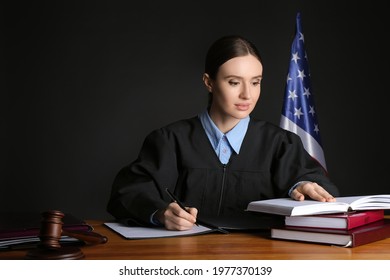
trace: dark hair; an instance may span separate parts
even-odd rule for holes
[[[259,52],[254,44],[241,36],[235,35],[228,35],[220,38],[213,43],[210,47],[207,53],[205,61],[205,73],[207,73],[211,79],[215,79],[218,71],[219,67],[227,61],[233,58],[243,56],[250,54],[258,58],[261,63],[261,58]]]

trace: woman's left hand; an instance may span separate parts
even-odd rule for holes
[[[333,202],[337,200],[330,194],[321,186],[318,184],[314,182],[304,182],[298,186],[293,190],[291,194],[291,198],[300,201],[304,200],[307,197],[312,199],[315,200],[323,202]]]

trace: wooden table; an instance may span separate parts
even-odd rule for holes
[[[95,231],[107,237],[108,243],[96,245],[86,245],[80,247],[87,260],[150,260],[154,259],[163,260],[257,260],[348,260],[390,260],[390,238],[353,248],[345,248],[326,245],[276,240],[269,239],[266,233],[261,231],[243,232],[233,232],[228,234],[212,233],[197,236],[132,240],[127,240],[103,225],[102,221],[90,220],[86,221],[93,226]],[[27,252],[26,250],[15,250],[13,251],[0,252],[0,259],[7,260],[24,259]]]

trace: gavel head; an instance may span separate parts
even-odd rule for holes
[[[59,242],[62,234],[62,226],[63,224],[62,219],[65,215],[61,211],[55,210],[50,210],[42,213],[42,218],[40,231],[39,236],[41,242],[38,246],[48,248],[60,248],[61,246]]]

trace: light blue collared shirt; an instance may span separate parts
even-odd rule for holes
[[[240,149],[248,127],[250,119],[250,117],[248,116],[240,120],[235,127],[225,134],[221,132],[212,120],[208,114],[207,109],[198,115],[205,131],[209,139],[211,144],[215,151],[222,164],[227,164],[233,152],[239,154]]]

